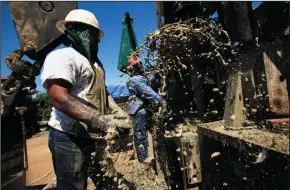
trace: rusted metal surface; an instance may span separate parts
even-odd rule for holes
[[[20,1],[18,2],[14,2],[8,2],[11,17],[14,22],[20,44],[22,51],[27,52],[27,54],[31,59],[35,59],[37,54],[45,52],[46,53],[50,51],[45,49],[54,44],[55,47],[49,47],[49,49],[57,47],[61,43],[59,40],[57,44],[52,43],[60,39],[61,33],[57,29],[55,25],[57,21],[64,19],[68,13],[72,10],[77,8],[77,2],[57,2],[53,1],[31,2],[24,2]]]
[[[269,99],[268,98],[270,112],[276,115],[289,115],[289,104],[287,88],[287,83],[286,79],[289,78],[289,73],[287,73],[289,65],[289,50],[288,45],[284,45],[280,43],[276,46],[270,46],[269,48],[265,48],[263,55],[267,84]]]
[[[255,50],[240,57],[241,67],[242,84],[244,107],[240,107],[246,112],[248,118],[253,118],[251,119],[260,118],[270,118],[274,116],[289,116],[289,105],[287,85],[287,79],[289,79],[289,60],[289,49],[288,44],[284,43],[280,43],[275,45],[268,45],[262,48]]]
[[[273,124],[278,123],[289,123],[289,118],[283,118],[279,119],[272,119],[266,120],[269,122]]]

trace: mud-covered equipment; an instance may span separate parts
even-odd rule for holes
[[[161,151],[166,154],[156,154],[162,159],[156,159],[160,165],[164,164],[165,172],[160,169],[157,173],[171,173],[170,186],[174,189],[284,189],[289,188],[289,175],[289,118],[289,100],[289,49],[289,2],[263,2],[254,9],[251,2],[198,2],[190,4],[186,2],[158,2],[156,10],[159,35],[172,51],[170,55],[164,45],[157,54],[161,57],[160,61],[168,74],[163,76],[166,80],[166,92],[169,108],[175,115],[182,114],[182,120],[171,118],[177,125],[187,120],[188,124],[184,126],[182,137],[178,137],[174,140],[157,138],[157,146],[166,147]],[[169,35],[163,35],[169,31],[177,35],[186,30],[182,27],[185,22],[193,23],[201,19],[220,27],[227,33],[233,50],[239,53],[233,56],[232,63],[225,67],[215,61],[211,63],[210,57],[200,58],[191,56],[208,50],[204,43],[185,41],[185,43],[177,43],[181,37],[190,37],[188,33],[175,40]],[[205,47],[201,50],[189,53],[189,62],[186,56],[181,56],[188,48],[184,48],[187,42],[193,50],[199,45]],[[206,26],[194,25],[190,27],[198,30],[205,34],[207,30]],[[192,70],[177,66],[176,62],[183,64]],[[174,58],[179,56],[180,60],[168,59],[171,55]],[[279,124],[269,123],[275,118]],[[171,153],[176,148],[179,153]],[[200,3],[203,8],[199,13]],[[167,28],[176,27],[172,31]],[[176,69],[172,73],[170,68]]]
[[[1,85],[1,107],[2,135],[1,141],[2,145],[1,160],[1,176],[2,180],[1,185],[1,189],[25,189],[25,179],[26,173],[25,171],[28,167],[26,140],[26,132],[32,119],[31,110],[35,110],[26,99],[27,95],[31,95],[37,93],[36,88],[35,77],[39,75],[44,61],[47,54],[61,44],[64,37],[64,35],[60,33],[56,27],[56,22],[65,18],[70,11],[77,8],[77,2],[54,2],[50,1],[38,2],[20,2],[8,2],[9,11],[15,27],[19,42],[19,47],[6,57],[6,63],[8,67],[12,72]],[[31,64],[29,61],[22,59],[23,55],[28,57],[35,62]],[[27,109],[27,113],[22,112],[18,109],[25,110]]]
[[[119,71],[125,72],[126,65],[127,67],[128,65],[128,56],[130,56],[132,51],[136,51],[135,50],[137,46],[137,42],[135,32],[133,26],[133,19],[131,18],[129,13],[127,12],[125,15],[123,22],[122,21],[123,27],[122,36],[120,48],[118,63],[118,67],[117,67]]]
[[[36,58],[42,54],[46,54],[58,46],[61,42],[61,33],[56,29],[56,24],[59,20],[63,20],[72,9],[77,9],[77,2],[54,2],[50,1],[38,2],[24,2],[20,1],[18,2],[8,2],[9,10],[16,29],[21,49],[30,59],[36,60]]]
[[[10,89],[15,88],[16,84],[26,81],[31,84],[27,86],[30,87],[29,93],[31,94],[36,87],[36,84],[34,83],[35,77],[39,75],[45,58],[47,54],[58,46],[63,42],[64,35],[57,30],[56,25],[56,21],[63,20],[70,11],[77,8],[77,3],[75,2],[8,2],[9,11],[15,27],[19,41],[20,47],[6,57],[6,63],[8,67],[12,72],[1,88],[1,93],[4,93],[6,97],[16,92]],[[21,59],[24,55],[35,61],[33,64],[26,60]],[[11,105],[11,102],[4,102],[7,106]]]

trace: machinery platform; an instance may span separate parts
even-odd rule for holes
[[[202,189],[235,189],[252,190],[256,189],[271,190],[283,190],[289,188],[289,136],[285,135],[285,133],[279,132],[274,133],[258,129],[254,126],[237,128],[233,130],[225,129],[224,127],[223,120],[211,123],[199,124],[197,131],[199,137],[202,172]]]

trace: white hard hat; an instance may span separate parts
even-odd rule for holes
[[[99,23],[97,19],[94,15],[94,14],[88,11],[81,9],[77,9],[70,11],[68,15],[66,16],[65,20],[58,21],[56,24],[56,26],[61,33],[65,33],[64,32],[66,28],[66,23],[81,23],[89,25],[99,30],[100,34],[99,39],[101,39],[104,35],[103,31],[99,28]]]

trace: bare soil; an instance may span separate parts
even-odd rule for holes
[[[123,175],[126,180],[134,184],[136,189],[140,190],[153,189],[164,190],[169,188],[166,185],[162,180],[158,178],[154,171],[151,167],[147,167],[141,164],[136,160],[129,160],[132,155],[133,155],[133,151],[128,151],[130,152],[122,153],[118,153],[114,154],[114,157],[119,157],[116,160],[114,165],[116,170]]]
[[[27,140],[28,156],[28,170],[26,174],[26,184],[28,187],[35,186],[45,185],[51,182],[55,177],[50,150],[49,151],[48,144],[48,131],[47,131],[36,134],[34,137]]]
[[[29,189],[41,189],[47,185],[46,189],[54,190],[56,185],[55,180],[55,174],[53,168],[52,160],[50,151],[48,147],[48,131],[44,131],[27,140],[28,150],[28,161],[29,167],[27,173],[26,184]],[[158,179],[152,168],[148,168],[144,167],[136,160],[130,160],[135,151],[131,150],[126,152],[113,153],[114,168],[123,176],[124,180],[130,183],[129,187],[126,183],[120,183],[119,189],[129,189],[148,190],[153,188],[159,190],[168,189],[165,183]],[[93,182],[88,178],[88,186],[87,190],[91,190],[95,189]]]

